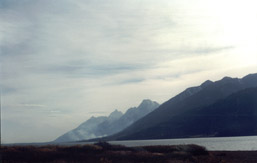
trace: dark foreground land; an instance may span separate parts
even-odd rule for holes
[[[93,145],[73,146],[3,146],[1,148],[1,162],[6,163],[17,162],[22,163],[29,162],[33,163],[38,162],[63,163],[70,162],[75,163],[79,162],[96,163],[117,163],[140,162],[152,163],[155,162],[173,162],[177,163],[184,162],[192,162],[215,163],[222,162],[235,163],[239,162],[246,163],[257,163],[257,151],[208,151],[203,147],[195,145],[187,145],[165,146],[154,146],[132,147],[127,147],[119,145],[111,145],[105,142],[101,142]]]

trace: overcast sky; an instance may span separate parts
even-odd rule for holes
[[[162,103],[188,87],[199,85],[207,79],[215,81],[225,76],[238,77],[257,72],[257,5],[255,0],[136,0],[64,0],[60,1],[50,0],[0,0],[0,21],[1,107],[2,143],[51,141],[75,127],[92,116],[108,115],[113,110],[117,109],[123,112],[133,106],[137,106],[144,99],[149,99]]]

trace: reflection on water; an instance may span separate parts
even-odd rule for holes
[[[168,145],[189,144],[195,144],[199,145],[204,146],[209,150],[229,150],[233,151],[244,150],[257,150],[257,136],[250,136],[248,137],[231,137],[211,138],[199,138],[179,139],[171,139],[151,140],[145,140],[125,141],[112,141],[109,143],[115,144],[119,144],[127,146],[134,146],[163,145]]]

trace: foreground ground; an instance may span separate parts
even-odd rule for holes
[[[203,147],[195,145],[187,145],[165,146],[156,146],[134,147],[128,147],[117,145],[111,145],[105,142],[101,142],[93,145],[73,146],[41,146],[37,147],[33,146],[5,146],[1,147],[1,162],[5,163],[10,162],[17,162],[21,163],[26,162],[44,162],[61,163],[70,162],[77,163],[75,162],[100,163],[117,163],[140,162],[174,162],[178,163],[183,162],[194,162],[213,163],[222,162],[235,163],[239,162],[246,163],[250,162],[255,163],[257,162],[257,151],[236,151],[232,152],[224,151],[208,151]]]

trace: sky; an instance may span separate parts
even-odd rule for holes
[[[64,0],[60,1],[48,0],[0,0],[0,73],[1,95],[1,143],[34,142],[42,142],[51,141],[68,131],[74,128],[92,116],[106,116],[116,109],[124,112],[131,107],[138,106],[143,99],[149,99],[162,103],[189,87],[199,85],[208,79],[215,81],[227,76],[240,78],[248,74],[257,72],[257,5],[255,0],[126,0]]]

